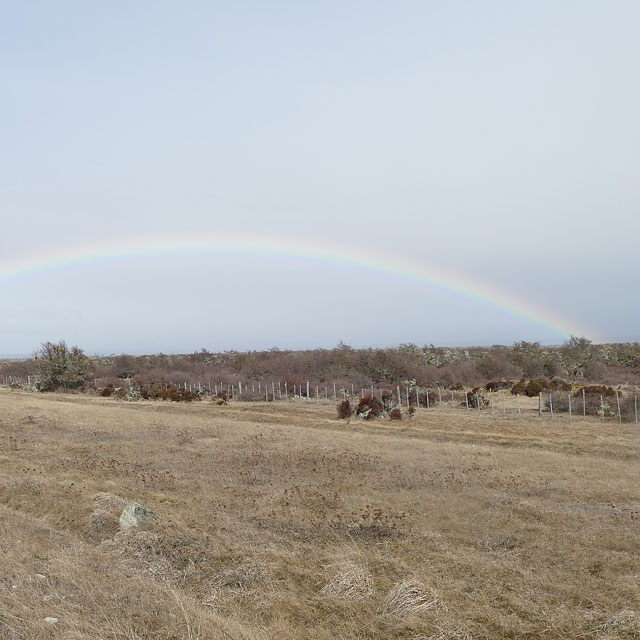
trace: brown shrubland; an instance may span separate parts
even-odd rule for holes
[[[0,388],[0,639],[5,640],[179,640],[296,638],[401,639],[628,639],[640,637],[640,505],[637,487],[640,448],[638,426],[601,418],[537,415],[537,398],[521,398],[522,416],[516,415],[516,398],[506,393],[507,416],[460,408],[460,397],[448,408],[418,409],[411,420],[337,420],[335,403],[230,403],[220,406],[210,399],[192,403],[128,402],[111,397],[29,393]],[[125,504],[135,499],[158,515],[139,526],[121,531],[118,518]]]

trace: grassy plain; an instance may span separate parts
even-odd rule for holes
[[[0,639],[109,639],[318,638],[492,639],[497,638],[640,638],[640,568],[639,427],[590,419],[539,418],[530,404],[519,418],[508,405],[506,416],[447,408],[420,411],[409,421],[338,421],[333,404],[296,402],[217,405],[207,401],[186,405],[152,402],[129,403],[95,397],[0,390]],[[134,499],[155,512],[158,520],[120,532],[117,519],[125,503]]]

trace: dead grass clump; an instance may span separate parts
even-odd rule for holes
[[[389,419],[392,421],[401,421],[402,419],[402,413],[400,409],[398,408],[393,408],[389,413]]]
[[[87,532],[88,537],[95,542],[100,542],[108,538],[115,536],[119,528],[119,523],[118,518],[108,511],[101,509],[94,509],[89,517]]]
[[[430,587],[426,586],[419,582],[410,580],[406,580],[396,584],[390,591],[382,605],[380,612],[384,615],[395,618],[402,618],[410,616],[415,616],[427,611],[444,611],[446,608],[443,602],[435,591]]]
[[[97,543],[101,542],[116,535],[119,529],[119,517],[127,502],[121,497],[108,492],[97,492],[92,499],[92,511],[89,517],[87,528],[87,534],[90,540]]]
[[[623,609],[608,617],[606,621],[599,627],[600,631],[610,634],[614,637],[635,638],[640,638],[640,614],[636,611],[629,609]]]
[[[116,495],[109,492],[96,492],[92,498],[92,505],[95,510],[103,510],[113,514],[117,514],[118,517],[128,502],[119,496]]]
[[[265,572],[261,567],[254,563],[249,562],[235,567],[228,567],[221,571],[214,579],[210,585],[214,588],[230,588],[241,591],[245,591],[254,588],[258,585],[263,583],[265,579]]]
[[[372,595],[375,590],[372,576],[365,567],[352,562],[348,562],[337,566],[330,566],[326,568],[334,570],[332,578],[329,581],[320,591],[320,595],[337,598],[345,598],[355,600],[362,600]]]
[[[210,549],[206,541],[188,535],[181,532],[150,523],[150,524],[118,531],[114,537],[103,541],[99,546],[100,550],[120,559],[125,567],[133,574],[150,576],[159,581],[178,586],[190,585],[195,586],[210,577],[203,569],[209,564]]]

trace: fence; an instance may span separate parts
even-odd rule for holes
[[[112,378],[93,379],[92,389],[99,390],[107,386],[126,389],[157,386],[164,390],[172,387],[193,393],[200,397],[211,396],[215,398],[224,397],[231,400],[251,402],[298,401],[321,403],[335,403],[340,400],[358,400],[368,396],[378,398],[384,403],[400,407],[419,407],[427,409],[444,408],[483,413],[493,415],[522,415],[523,409],[520,395],[507,394],[504,390],[481,393],[464,390],[452,390],[439,387],[426,387],[391,385],[373,385],[366,387],[333,383],[313,385],[308,381],[304,384],[289,385],[287,381],[228,382],[223,380],[192,383],[185,381],[160,381],[138,384],[130,379]],[[619,391],[615,390],[615,401],[610,397],[586,395],[584,390],[577,397],[570,392],[553,391],[538,394],[537,412],[540,417],[547,414],[552,420],[559,413],[566,413],[569,419],[596,415],[602,419],[613,419],[638,424],[638,394],[636,389],[634,393],[621,395]],[[38,376],[0,376],[0,386],[35,389],[38,382]]]

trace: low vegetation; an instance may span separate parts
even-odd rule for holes
[[[505,392],[507,415],[464,410],[464,393],[446,408],[418,409],[409,421],[338,419],[335,403],[218,403],[210,397],[193,403],[128,402],[115,396],[28,393],[0,388],[0,635],[3,640],[229,639],[498,639],[505,638],[606,640],[640,638],[640,506],[637,489],[640,454],[637,426],[597,417],[537,416],[538,398],[520,397],[521,417],[516,414],[517,398]],[[123,529],[118,518],[133,499],[155,514],[136,526]]]

